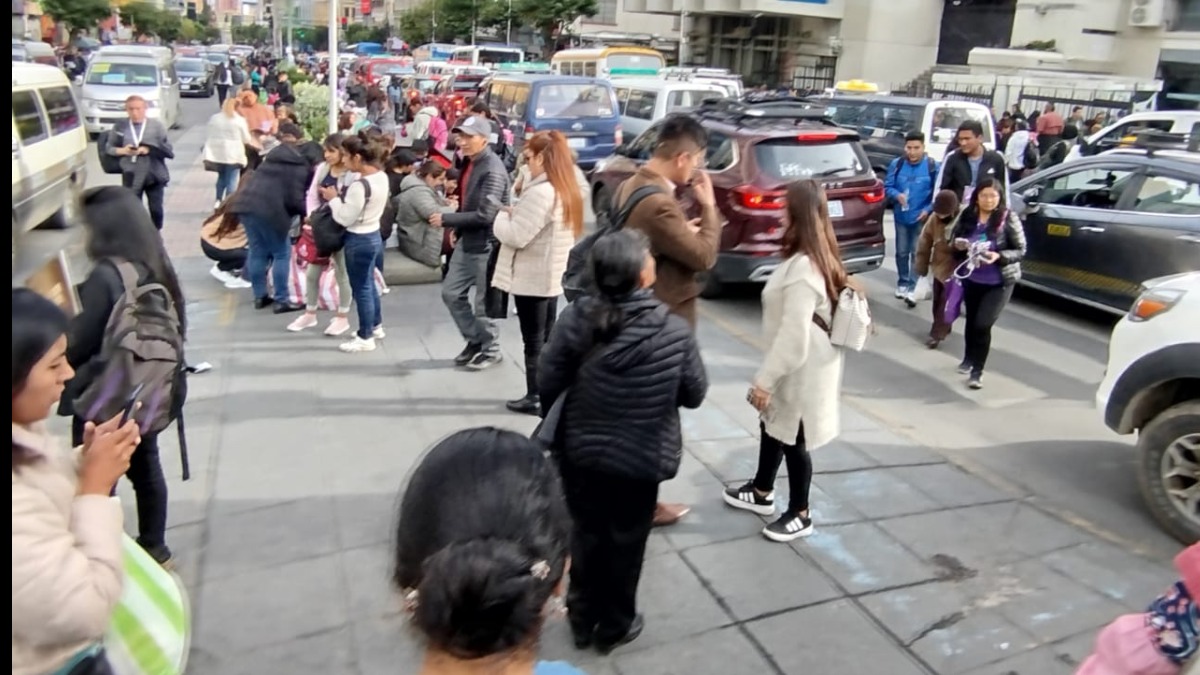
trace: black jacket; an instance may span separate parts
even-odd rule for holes
[[[648,291],[638,291],[619,304],[625,315],[622,331],[611,343],[594,348],[590,315],[600,301],[587,296],[568,306],[558,320],[540,359],[538,383],[542,402],[548,407],[569,388],[560,425],[562,459],[572,466],[639,480],[660,482],[672,478],[678,470],[683,449],[679,407],[698,408],[705,398],[709,384],[698,346],[686,321],[672,314]]]
[[[305,216],[305,194],[311,169],[309,162],[292,145],[282,144],[268,152],[257,169],[249,175],[249,182],[239,195],[233,206],[233,212],[240,215],[251,215],[266,220],[279,232],[288,232],[293,216]]]
[[[456,231],[459,241],[458,246],[466,253],[488,253],[492,235],[492,227],[500,206],[510,204],[511,179],[503,163],[489,147],[473,158],[468,168],[464,169],[464,175],[470,180],[461,185],[460,212],[443,215],[443,225]]]
[[[968,158],[960,152],[956,151],[946,156],[944,161],[939,189],[953,190],[962,201],[965,188],[972,184],[971,177],[971,170]],[[991,178],[997,180],[1007,188],[1007,167],[1004,157],[998,152],[985,149],[975,184],[986,178]]]

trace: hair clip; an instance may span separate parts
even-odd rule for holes
[[[404,592],[403,602],[404,610],[409,613],[413,612],[417,609],[419,602],[419,594],[417,589],[411,589]]]
[[[545,580],[550,576],[551,568],[548,562],[544,560],[540,560],[532,564],[530,570],[530,574],[536,579],[541,580]]]

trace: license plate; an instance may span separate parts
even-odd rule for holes
[[[834,218],[840,218],[844,217],[843,203],[839,200],[832,200],[828,202],[829,217]]]
[[[1071,234],[1071,230],[1070,226],[1061,224],[1047,224],[1047,233],[1049,236],[1062,237],[1069,237]]]
[[[573,149],[581,149],[587,147],[587,139],[582,137],[573,137],[568,139],[568,146]]]

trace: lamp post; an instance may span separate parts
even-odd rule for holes
[[[511,46],[512,42],[511,40],[512,18],[512,0],[508,0],[507,6],[508,4],[506,19],[507,19],[506,28],[506,40],[505,42],[506,46]]]
[[[337,132],[337,127],[339,110],[338,103],[338,71],[339,57],[338,53],[339,31],[339,9],[340,3],[336,0],[329,0],[329,62],[327,82],[329,89],[328,113],[329,121],[329,130],[331,134]]]

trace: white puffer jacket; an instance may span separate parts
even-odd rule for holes
[[[544,174],[529,181],[512,209],[511,216],[503,210],[499,212],[494,223],[494,235],[501,245],[492,282],[493,287],[516,295],[536,297],[556,297],[562,293],[561,278],[565,270],[570,251],[575,242],[574,232],[564,220],[563,210],[553,187]]]

